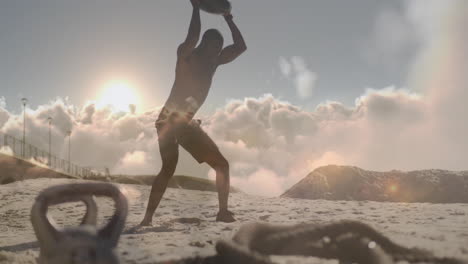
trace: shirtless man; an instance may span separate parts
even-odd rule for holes
[[[194,115],[207,97],[212,81],[213,76],[218,66],[231,62],[246,50],[246,45],[240,32],[234,22],[231,14],[225,14],[224,17],[231,31],[234,44],[223,48],[223,37],[217,29],[209,29],[204,33],[200,44],[196,46],[199,40],[201,28],[200,15],[200,0],[190,0],[193,10],[188,34],[185,40],[178,48],[175,80],[170,94],[156,122],[160,152],[162,159],[162,168],[153,183],[146,212],[140,225],[147,226],[152,224],[152,217],[161,200],[170,179],[173,175],[178,161],[178,144],[185,149],[200,163],[207,162],[216,172],[216,184],[218,193],[219,209],[216,220],[224,222],[232,222],[236,220],[228,209],[228,199],[230,186],[229,173],[229,164],[216,145],[206,133],[201,129],[199,120],[192,119]]]

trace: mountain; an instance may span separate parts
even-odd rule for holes
[[[283,197],[309,199],[342,200],[367,200],[376,201],[409,202],[450,203],[468,203],[468,171],[462,171],[458,172],[443,170],[420,170],[407,172],[394,170],[386,172],[369,171],[357,167],[349,166],[345,166],[330,165],[328,166],[320,167],[316,169],[280,196]]]

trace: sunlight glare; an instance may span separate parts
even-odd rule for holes
[[[130,112],[130,104],[138,105],[139,101],[138,94],[133,87],[130,86],[127,82],[121,81],[112,81],[105,84],[102,92],[98,100],[98,106],[102,107],[111,106],[114,111]]]

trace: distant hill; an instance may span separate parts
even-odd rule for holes
[[[170,188],[176,188],[192,190],[207,191],[211,191],[215,192],[217,191],[215,182],[207,179],[196,177],[180,175],[174,175],[170,180],[168,186]],[[126,184],[152,185],[155,177],[154,175],[113,175],[107,176],[97,175],[95,176],[86,177],[85,179],[90,180],[94,180]],[[236,188],[231,186],[230,192],[241,192]]]
[[[54,170],[43,165],[37,164],[23,159],[0,153],[0,184],[6,184],[27,179],[48,178],[63,178],[78,179],[78,177],[71,176],[65,173]],[[215,182],[207,179],[195,177],[178,175],[171,178],[171,179],[168,185],[169,188],[178,188],[191,190],[210,191],[216,192],[216,187]],[[132,184],[151,185],[155,176],[147,175],[134,176],[124,175],[113,175],[109,176],[99,175],[94,175],[86,177],[82,179],[127,184]],[[231,192],[240,192],[237,188],[231,187]]]
[[[322,167],[316,169],[280,196],[283,197],[309,199],[344,200],[368,200],[377,201],[410,202],[451,203],[468,203],[468,171],[457,172],[442,170],[422,170],[406,172],[393,170],[394,171],[382,172],[368,171],[357,167],[329,165]]]
[[[21,180],[41,178],[77,178],[66,174],[53,170],[47,167],[32,163],[32,162],[8,155],[0,153],[0,184],[6,184]]]

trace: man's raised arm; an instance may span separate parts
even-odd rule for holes
[[[235,59],[244,52],[247,48],[247,47],[241,33],[236,25],[233,20],[233,16],[230,14],[228,14],[224,16],[224,17],[231,31],[234,44],[228,46],[221,51],[218,62],[219,65],[228,63],[234,60]]]
[[[199,0],[190,0],[191,4],[192,2],[193,10],[191,20],[187,36],[184,42],[179,45],[177,52],[178,57],[185,57],[189,55],[193,50],[197,44],[199,39],[201,30],[200,11],[199,5],[200,5]]]

